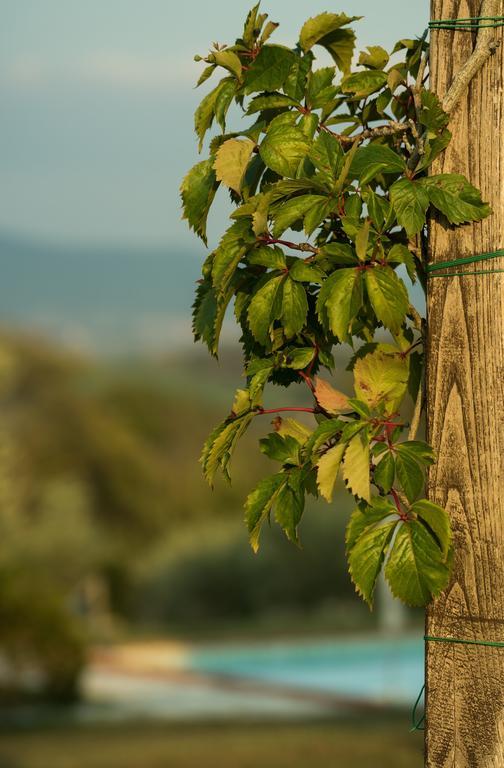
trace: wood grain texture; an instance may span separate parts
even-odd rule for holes
[[[428,437],[439,457],[429,476],[429,498],[448,509],[454,531],[454,570],[450,587],[427,610],[426,635],[504,641],[504,274],[431,279],[428,292],[427,397]],[[428,642],[426,650],[426,765],[430,768],[502,768],[504,764],[504,649]],[[472,82],[468,91],[453,112],[450,127],[454,138],[432,172],[463,172],[491,204],[494,214],[481,223],[452,229],[435,220],[430,225],[430,260],[436,262],[504,247],[504,54],[503,29],[493,30],[501,44]],[[431,88],[442,98],[455,75],[474,49],[476,36],[471,32],[435,31],[431,33]],[[431,0],[431,19],[479,16],[480,1]],[[504,268],[504,258],[483,263],[482,269]],[[504,15],[504,2],[497,0],[496,15]]]

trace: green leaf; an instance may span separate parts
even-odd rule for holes
[[[399,330],[403,322],[409,306],[409,299],[405,285],[390,266],[376,266],[365,270],[365,279],[366,289],[372,306],[378,320],[382,322],[384,326],[394,332]]]
[[[280,23],[269,21],[264,27],[260,37],[259,44],[261,45],[267,41],[271,35],[278,27]],[[267,16],[264,13],[263,16]]]
[[[231,78],[227,78],[221,82],[223,85],[216,98],[214,112],[215,110],[215,118],[224,133],[226,127],[226,114],[233,98],[236,92],[236,81]]]
[[[277,91],[282,87],[289,74],[295,55],[292,50],[282,46],[274,45],[266,45],[261,48],[259,53],[251,64],[245,75],[244,82],[244,93],[249,94],[253,92],[268,91]]]
[[[364,186],[362,192],[363,198],[366,203],[369,215],[374,227],[378,231],[382,231],[392,225],[395,217],[389,202],[387,198],[377,193],[370,187]]]
[[[314,357],[315,351],[314,347],[306,347],[304,348],[297,348],[288,351],[285,366],[294,370],[301,370],[305,368],[310,364]]]
[[[339,419],[328,419],[321,422],[313,432],[308,440],[306,444],[306,450],[307,454],[313,454],[317,455],[318,450],[327,442],[339,438],[345,423]]]
[[[298,102],[294,99],[286,95],[278,93],[267,93],[269,94],[260,95],[252,99],[247,109],[247,114],[252,114],[269,109],[277,109],[292,106],[299,106]]]
[[[271,202],[270,193],[263,193],[259,195],[259,200],[255,210],[252,215],[252,227],[254,234],[258,237],[263,234],[267,233],[268,229],[269,207]],[[262,159],[256,154],[249,167],[249,170],[255,163],[258,163],[260,167],[259,175],[263,173],[264,167]],[[246,174],[246,179],[249,172],[248,170]]]
[[[274,224],[272,232],[275,238],[280,235],[293,224],[300,219],[317,203],[321,201],[325,202],[327,198],[326,196],[308,194],[295,197],[275,207],[272,213]]]
[[[295,281],[288,275],[283,285],[281,322],[283,326],[286,337],[289,339],[295,336],[301,331],[305,324],[308,310],[308,304],[305,289],[300,283]]]
[[[237,442],[247,429],[250,423],[253,418],[253,414],[247,414],[236,419],[222,423],[213,431],[205,443],[200,461],[202,465],[204,475],[209,484],[213,485],[215,475],[219,468],[227,480],[229,479],[228,465]]]
[[[441,102],[435,93],[426,89],[422,89],[420,93],[422,107],[419,115],[420,123],[426,127],[434,135],[448,124],[449,120],[449,116],[442,108]]]
[[[281,176],[294,177],[301,161],[306,155],[309,149],[309,143],[301,130],[293,125],[274,125],[273,122],[259,148],[260,155],[266,165]]]
[[[195,112],[194,121],[195,132],[199,138],[199,152],[201,150],[205,134],[212,124],[214,119],[217,102],[223,93],[229,93],[231,88],[231,95],[235,91],[235,81],[229,78],[225,78],[219,82],[217,86],[204,97]]]
[[[196,87],[198,87],[211,77],[216,68],[216,64],[211,64],[205,68],[198,79],[197,84],[196,82]]]
[[[304,490],[302,486],[302,478],[300,469],[293,469],[288,472],[287,478],[287,482],[280,487],[274,502],[275,519],[284,531],[288,539],[296,544],[299,541],[297,531],[298,525],[301,519],[304,509],[305,499]]]
[[[211,57],[216,64],[226,69],[237,78],[237,80],[241,82],[242,78],[242,64],[237,54],[230,50],[212,51]]]
[[[206,245],[206,225],[208,213],[219,185],[213,167],[214,155],[207,159],[196,164],[185,177],[180,188],[183,207],[183,218],[187,219],[189,225]]]
[[[418,496],[422,490],[424,485],[424,475],[422,470],[414,459],[409,454],[396,451],[396,471],[397,477],[409,502],[413,502]]]
[[[352,512],[346,529],[345,540],[346,544],[347,554],[355,544],[361,535],[366,529],[373,528],[378,522],[388,522],[393,518],[396,523],[398,519],[396,508],[389,499],[379,496],[374,496],[369,505],[362,502]]]
[[[367,435],[362,430],[350,440],[343,459],[343,476],[346,484],[351,493],[359,498],[364,499],[369,502],[370,498],[370,465],[369,446]]]
[[[284,82],[283,89],[286,94],[297,101],[301,100],[305,94],[307,74],[310,70],[312,54],[309,54],[303,57],[295,56],[292,63],[288,76]]]
[[[374,471],[374,483],[386,493],[388,493],[392,487],[395,475],[395,461],[393,455],[387,450],[382,456]]]
[[[318,283],[322,283],[326,278],[325,273],[313,263],[307,263],[302,259],[297,259],[289,266],[289,274],[292,279],[299,282]]]
[[[213,346],[214,330],[214,325],[217,308],[217,299],[215,291],[212,285],[207,280],[198,285],[196,292],[196,297],[193,306],[193,323],[192,327],[194,336],[196,341],[203,340],[209,347]]]
[[[275,431],[259,441],[261,452],[273,460],[279,461],[283,463],[297,463],[299,459],[299,454],[300,444],[295,438],[289,435],[283,437]]]
[[[329,13],[325,12],[307,20],[301,29],[299,42],[302,49],[307,52],[316,44],[322,45],[330,53],[339,69],[345,73],[350,69],[355,42],[355,36],[354,31],[340,28],[362,17],[349,17],[344,14]]]
[[[204,281],[197,287],[196,298],[193,305],[193,321],[192,328],[195,341],[201,340],[207,345],[210,352],[213,356],[217,357],[218,346],[221,329],[227,307],[233,295],[233,289],[223,294],[218,294],[208,281]]]
[[[322,323],[329,326],[331,330],[340,341],[345,342],[349,335],[350,325],[360,308],[362,300],[360,274],[357,269],[343,268],[335,271],[322,285],[317,302],[317,312]]]
[[[273,368],[269,360],[262,360],[263,367],[257,369],[257,371],[250,377],[248,386],[251,400],[252,406],[262,405],[262,400],[264,388],[272,372]]]
[[[277,246],[271,246],[261,245],[248,252],[247,257],[248,263],[252,265],[258,265],[277,270],[278,269],[286,269],[286,257],[282,250]]]
[[[410,506],[410,512],[414,513],[425,523],[426,523],[436,536],[444,559],[446,560],[449,553],[452,537],[450,521],[448,514],[445,509],[425,499],[420,499]]]
[[[212,280],[215,287],[218,291],[222,292],[226,291],[238,265],[247,251],[256,240],[250,231],[249,222],[243,218],[233,223],[223,236],[215,253],[212,268]]]
[[[259,548],[259,537],[262,524],[269,516],[271,509],[280,489],[287,481],[287,475],[283,473],[279,473],[269,477],[265,478],[260,481],[257,486],[249,495],[246,500],[245,509],[246,513],[245,518],[248,527],[250,544],[254,552],[257,552]]]
[[[447,586],[449,578],[449,567],[444,561],[442,553],[435,538],[423,524],[415,519],[400,525],[390,551],[385,569],[385,575],[393,594],[407,604],[414,606],[422,606],[427,604],[433,597],[437,597],[443,589]]]
[[[352,246],[346,243],[331,242],[320,248],[319,257],[321,259],[328,258],[336,264],[352,264],[356,266],[358,261],[358,258]]]
[[[354,366],[354,386],[357,397],[368,405],[372,409],[376,409],[381,403],[386,414],[397,411],[406,393],[409,375],[409,363],[408,356],[402,356],[396,348],[387,344],[378,344],[373,351],[357,359]]]
[[[333,185],[341,172],[343,166],[344,154],[339,141],[333,136],[326,132],[321,132],[317,139],[313,144],[309,153],[309,157],[314,166],[318,170],[323,181]]]
[[[385,49],[380,46],[367,46],[367,52],[363,51],[360,54],[358,64],[370,69],[383,70],[389,60],[389,56]]]
[[[345,444],[336,444],[324,453],[319,459],[317,463],[317,485],[320,493],[327,502],[331,503],[334,487],[346,446]]]
[[[279,314],[279,295],[281,298],[281,287],[285,276],[281,275],[270,279],[255,292],[250,302],[247,313],[249,326],[252,333],[256,340],[264,346],[269,346],[270,342],[270,329],[273,322]]]
[[[452,136],[450,132],[445,128],[440,134],[431,139],[427,138],[424,143],[424,154],[415,168],[415,174],[417,174],[431,165],[436,157],[448,146]]]
[[[416,265],[412,254],[406,246],[401,244],[395,243],[386,255],[386,259],[389,264],[404,264],[406,268],[409,277],[413,282],[416,278]]]
[[[360,261],[366,261],[367,255],[367,251],[369,242],[370,220],[366,219],[363,225],[358,228],[356,233],[355,240],[355,249],[358,257]]]
[[[258,24],[258,12],[260,5],[259,1],[248,13],[245,21],[242,38],[247,48],[252,49],[261,27]]]
[[[464,176],[459,174],[438,174],[421,179],[419,182],[427,193],[430,203],[445,215],[449,222],[456,225],[467,222],[482,220],[492,212],[490,206],[482,201],[480,192],[468,182]]]
[[[217,180],[222,182],[227,186],[240,194],[246,169],[255,146],[254,142],[247,139],[242,140],[233,138],[226,141],[222,144],[217,152],[214,164],[214,168]]]
[[[319,108],[325,106],[328,101],[334,98],[337,90],[333,83],[335,75],[335,67],[326,67],[311,72],[308,78],[308,84],[306,96],[306,104],[313,109]]]
[[[341,90],[345,93],[350,93],[360,98],[367,96],[381,89],[387,82],[387,76],[385,72],[373,70],[369,70],[361,72],[349,74],[344,77],[341,84]]]
[[[392,521],[367,528],[359,537],[348,553],[349,572],[358,592],[371,607],[373,602],[373,594],[377,578],[379,574],[393,533],[396,526],[396,521]]]
[[[308,210],[304,218],[304,230],[308,238],[313,232],[326,218],[330,214],[337,208],[337,202],[333,197],[329,196],[330,197],[323,197]]]
[[[350,175],[359,179],[361,185],[367,183],[381,173],[404,173],[405,169],[405,164],[403,158],[395,152],[386,146],[375,144],[368,144],[370,145],[358,148],[353,159],[350,169]]]
[[[398,223],[405,229],[407,234],[411,236],[419,232],[425,224],[427,210],[429,203],[429,196],[423,186],[418,182],[403,178],[395,182],[390,188],[390,198],[392,206],[396,212]]]
[[[435,454],[432,448],[426,443],[422,441],[405,441],[396,446],[396,449],[401,453],[407,453],[419,463],[424,466],[429,466],[435,462]]]

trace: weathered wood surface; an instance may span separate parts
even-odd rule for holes
[[[426,634],[436,636],[504,641],[504,273],[476,276],[431,279],[428,292],[427,405],[428,438],[440,457],[429,476],[429,497],[447,508],[453,521],[455,549],[453,579],[448,589],[427,611]],[[426,765],[430,768],[504,768],[504,649],[428,642],[426,661]],[[432,172],[461,172],[482,191],[483,198],[491,203],[494,214],[481,223],[450,230],[434,220],[430,229],[430,259],[434,262],[504,248],[504,55],[503,28],[493,30],[501,45],[482,68],[451,116],[452,142]],[[435,31],[431,33],[431,88],[442,98],[456,73],[474,49],[476,35],[471,32]],[[479,16],[480,1],[431,0],[431,19]],[[463,269],[504,268],[504,258]],[[504,15],[504,1],[497,2],[496,15]]]

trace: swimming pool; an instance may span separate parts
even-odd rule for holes
[[[424,650],[422,638],[418,636],[394,639],[358,638],[313,642],[285,643],[278,642],[258,645],[230,645],[191,651],[187,660],[187,667],[194,671],[278,685],[305,691],[322,692],[352,698],[387,703],[407,704],[414,701],[423,682],[424,670]]]

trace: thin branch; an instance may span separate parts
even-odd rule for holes
[[[258,239],[265,244],[279,244],[292,249],[304,252],[309,252],[314,255],[317,255],[319,252],[321,250],[307,242],[301,243],[296,243],[289,241],[281,239],[274,238],[269,236],[262,236],[258,238]]]
[[[421,92],[423,88],[425,70],[429,60],[429,49],[427,49],[420,62],[415,84],[412,89],[417,120],[419,123],[420,112],[422,108],[421,96]],[[426,29],[422,41],[425,40],[427,33]]]
[[[389,136],[407,132],[411,130],[411,126],[407,123],[394,121],[391,121],[384,125],[373,128],[366,129],[359,133],[353,136],[348,136],[344,134],[332,131],[328,126],[321,124],[318,128],[336,137],[342,144],[353,144],[357,139],[359,143],[365,139],[383,136]]]
[[[480,28],[478,32],[477,42],[474,51],[455,77],[442,101],[442,107],[447,113],[451,113],[471,81],[482,67],[490,56],[494,53],[500,42],[495,39],[494,29],[490,26]],[[479,16],[488,17],[498,16],[498,0],[483,0]]]
[[[317,412],[314,408],[296,407],[279,407],[281,408],[266,409],[260,408],[255,412],[257,416],[258,415],[274,414],[282,412],[304,412],[313,414]]]
[[[423,406],[424,388],[422,380],[420,380],[419,387],[415,404],[413,415],[411,420],[410,427],[408,435],[408,440],[415,440],[418,430]]]

